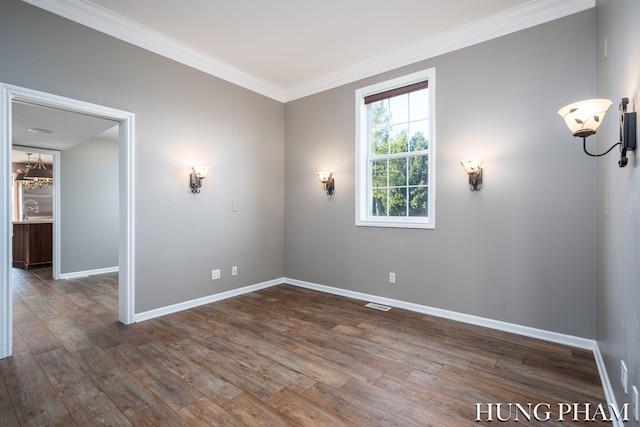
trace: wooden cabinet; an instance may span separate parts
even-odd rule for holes
[[[52,263],[52,248],[53,244],[52,233],[52,223],[33,223],[23,222],[23,223],[13,223],[13,266],[26,269],[33,265],[48,264]]]

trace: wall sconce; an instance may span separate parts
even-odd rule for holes
[[[593,157],[598,157],[603,156],[610,152],[615,146],[620,145],[621,155],[620,159],[618,163],[620,167],[624,167],[628,164],[627,151],[636,149],[636,112],[627,112],[628,98],[623,98],[619,104],[620,118],[620,141],[616,143],[606,151],[600,154],[593,154],[588,151],[586,147],[586,138],[591,135],[595,134],[612,102],[607,99],[595,99],[582,101],[571,104],[561,108],[558,112],[575,137],[581,137],[583,140],[583,149],[586,154]]]
[[[192,171],[190,175],[190,184],[192,193],[200,193],[200,189],[202,185],[202,181],[206,176],[210,168],[205,166],[193,166]]]
[[[334,180],[332,176],[332,173],[327,171],[320,171],[319,173],[318,171],[318,176],[321,182],[323,183],[324,189],[328,195],[332,195],[334,191]]]
[[[483,170],[481,167],[482,161],[474,159],[465,160],[460,162],[468,174],[469,178],[469,183],[471,191],[479,191],[481,187]]]

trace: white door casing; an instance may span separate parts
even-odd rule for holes
[[[124,324],[134,323],[135,306],[134,259],[135,255],[134,210],[134,171],[135,115],[129,112],[11,85],[0,83],[0,171],[0,247],[0,359],[12,355],[12,293],[11,289],[12,279],[11,269],[12,237],[12,191],[13,179],[11,174],[12,122],[12,102],[16,101],[64,110],[107,119],[119,122],[119,303],[119,320]]]

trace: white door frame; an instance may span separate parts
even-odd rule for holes
[[[134,147],[135,138],[134,131],[135,117],[133,113],[11,85],[0,83],[0,359],[12,355],[12,344],[13,314],[11,285],[12,285],[11,261],[12,257],[12,207],[11,186],[13,182],[11,171],[12,125],[12,102],[17,101],[89,115],[119,122],[119,291],[119,321],[127,325],[134,322],[135,308],[134,255],[135,238],[134,229]]]

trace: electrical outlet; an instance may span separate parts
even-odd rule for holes
[[[211,279],[214,280],[220,279],[221,276],[220,269],[216,269],[211,271]]]
[[[623,390],[625,394],[628,394],[628,371],[624,361],[621,361],[621,383]]]
[[[389,275],[389,283],[395,283],[396,279],[396,276],[394,272],[390,272]]]
[[[238,268],[237,266],[233,266],[232,269],[232,275],[234,276],[238,274]]]
[[[638,390],[636,386],[632,386],[632,412],[636,421],[640,421],[639,405],[640,405],[639,399],[639,395]]]

